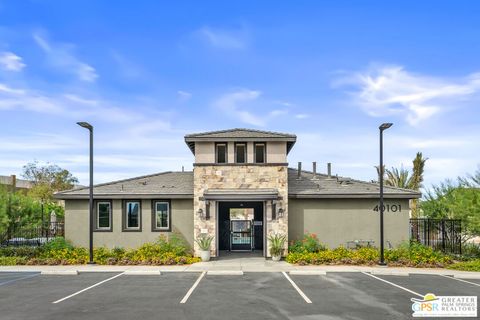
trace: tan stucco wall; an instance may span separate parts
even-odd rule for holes
[[[196,142],[195,145],[195,162],[198,163],[210,163],[215,162],[215,144],[212,142]]]
[[[375,199],[289,199],[289,240],[301,239],[305,232],[315,233],[321,242],[332,248],[342,245],[346,246],[348,241],[357,240],[375,240],[375,246],[379,245],[380,232],[379,213],[372,210],[379,202]],[[384,203],[401,205],[402,212],[385,212],[384,219],[384,233],[385,245],[388,249],[387,240],[394,246],[409,239],[409,200],[401,199],[397,200],[389,199]]]
[[[168,232],[151,232],[151,200],[142,200],[142,232],[122,232],[122,200],[113,200],[112,222],[113,232],[94,232],[94,246],[97,247],[103,246],[111,248],[116,247],[133,248],[137,247],[146,242],[150,242],[154,241],[162,234],[171,234]],[[84,247],[88,247],[88,200],[66,200],[65,211],[65,237],[75,245]],[[187,199],[183,200],[171,200],[171,215],[172,231],[180,233],[187,240],[191,247],[193,247],[193,201]]]

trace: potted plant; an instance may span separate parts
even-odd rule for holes
[[[280,261],[282,254],[284,250],[284,246],[286,241],[286,235],[277,233],[275,233],[268,236],[268,239],[270,243],[270,252],[273,261]]]
[[[195,240],[198,245],[200,249],[200,255],[202,262],[206,262],[210,260],[210,251],[211,243],[214,237],[206,234],[202,234]]]

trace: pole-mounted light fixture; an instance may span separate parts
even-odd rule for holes
[[[380,215],[380,258],[379,265],[385,266],[386,264],[384,257],[384,194],[383,196],[384,190],[384,176],[383,153],[383,131],[389,128],[394,124],[390,123],[384,123],[379,126],[380,140],[380,164],[379,169],[380,175],[379,173],[380,195],[379,207]]]
[[[88,264],[95,264],[93,257],[93,230],[94,226],[93,210],[94,206],[93,199],[93,126],[87,122],[77,122],[78,125],[89,130],[90,136],[90,144],[89,148],[90,150],[89,163],[90,161],[89,168],[89,260]]]

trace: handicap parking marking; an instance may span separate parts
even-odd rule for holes
[[[282,273],[295,289],[299,294],[305,301],[306,303],[311,304],[312,302],[308,297],[288,275],[286,272],[282,272]]]
[[[181,304],[185,304],[188,300],[190,296],[196,288],[205,275],[206,273],[206,271],[203,271],[192,286],[188,291],[181,301],[180,302]]]
[[[21,277],[15,277],[12,279],[11,279],[4,281],[0,282],[0,286],[9,285],[7,284],[13,283],[18,281],[27,279],[35,277],[40,275],[40,273],[33,273],[35,274],[30,274],[26,276],[22,276],[18,275]],[[10,274],[10,276],[13,276],[17,274],[15,274]]]
[[[123,272],[116,275],[101,281],[95,284],[76,292],[58,300],[57,300],[51,303],[54,304],[56,304],[71,298],[77,295],[96,287],[102,284],[112,280],[121,276],[125,273]]]
[[[369,273],[365,272],[360,272],[363,274],[378,280],[403,290],[418,296],[422,298],[425,296],[421,294],[407,288],[399,285],[392,282],[378,277]]]
[[[438,276],[445,277],[443,278],[448,278],[454,280],[465,283],[480,287],[480,284],[478,283],[473,282],[469,281],[459,278],[449,276],[445,275],[438,274]]]

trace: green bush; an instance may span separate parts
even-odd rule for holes
[[[462,260],[471,260],[480,259],[480,244],[471,243],[467,243],[462,246]]]
[[[454,263],[446,268],[452,269],[466,271],[479,271],[480,273],[480,259],[475,260]]]
[[[17,265],[23,265],[27,263],[27,258],[23,257],[13,256],[0,256],[0,266]]]
[[[320,244],[320,243],[316,235],[312,233],[305,233],[302,239],[303,240],[299,240],[293,241],[289,247],[289,252],[303,253],[308,252],[313,253],[325,250],[326,248],[324,245]]]
[[[303,265],[312,264],[316,265],[321,264],[334,264],[371,265],[377,263],[379,259],[379,253],[378,249],[370,247],[365,247],[353,249],[347,249],[343,247],[339,247],[335,249],[328,249],[317,252],[291,252],[286,256],[286,261],[290,263]],[[417,243],[407,244],[402,245],[395,249],[385,250],[385,259],[390,265],[397,266],[426,267],[443,267],[452,263],[453,261],[451,257],[435,250]]]
[[[0,247],[0,257],[18,257],[33,258],[39,255],[43,248],[39,247],[20,246],[18,247]]]

